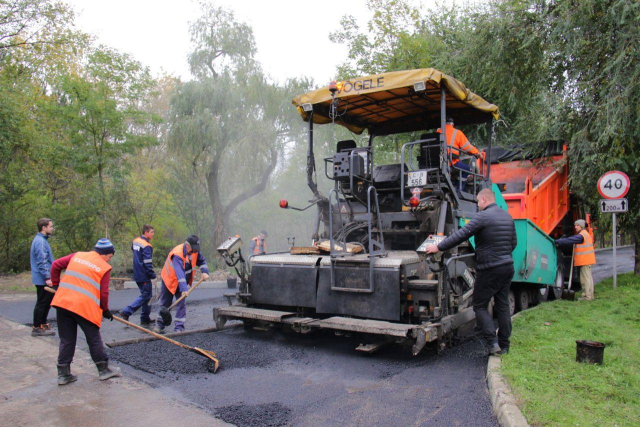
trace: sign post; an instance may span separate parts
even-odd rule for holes
[[[601,200],[601,211],[604,213],[612,213],[612,226],[613,236],[612,240],[613,248],[613,288],[617,289],[617,259],[616,255],[617,235],[616,212],[628,212],[628,200],[623,198],[629,190],[630,186],[630,179],[625,173],[618,171],[610,171],[601,176],[598,182],[598,190],[603,197],[609,200]]]

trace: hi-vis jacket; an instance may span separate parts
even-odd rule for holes
[[[591,236],[586,230],[582,230],[579,234],[583,236],[583,243],[575,245],[574,260],[574,266],[581,266],[592,265],[596,263],[595,252],[594,246],[592,241]]]
[[[153,251],[153,247],[145,236],[141,236],[133,240],[132,246],[134,279],[137,282],[146,282],[156,278],[156,274],[153,268],[152,259]]]
[[[255,254],[261,254],[266,253],[266,243],[264,239],[262,240],[258,238],[260,237],[255,237],[251,239],[250,249],[250,253]]]
[[[175,247],[168,255],[161,273],[161,277],[164,284],[171,293],[175,295],[176,291],[184,292],[188,290],[188,286],[191,286],[194,277],[193,270],[197,265],[203,273],[209,273],[205,258],[199,253],[194,253],[188,256],[185,243]]]
[[[66,267],[66,271],[61,278],[55,295],[50,305],[68,310],[101,327],[102,311],[100,302],[101,290],[101,282],[103,278],[112,268],[97,252],[78,252],[73,255]]]
[[[459,161],[460,151],[456,150],[456,148],[460,149],[464,152],[476,155],[480,151],[470,143],[464,133],[456,129],[451,124],[445,124],[445,141],[448,146],[453,148],[447,148],[447,153],[452,155],[452,160],[451,164],[454,165]],[[441,134],[441,128],[436,131]]]

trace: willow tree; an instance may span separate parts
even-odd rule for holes
[[[252,29],[246,24],[237,22],[232,13],[203,3],[203,16],[190,27],[193,51],[189,54],[190,68],[195,80],[178,85],[171,103],[171,127],[169,145],[178,160],[190,166],[193,174],[182,186],[183,192],[198,192],[201,185],[208,198],[212,216],[212,231],[213,246],[225,238],[230,217],[239,205],[265,190],[283,152],[284,143],[290,138],[291,96],[288,90],[269,81],[254,58],[256,51]],[[183,209],[194,209],[198,206],[182,206]],[[264,223],[255,227],[267,227]]]

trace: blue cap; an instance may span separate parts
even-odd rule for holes
[[[110,241],[110,240],[106,238],[99,239],[94,248],[94,250],[98,253],[102,255],[113,254],[115,253],[115,249],[113,245]]]

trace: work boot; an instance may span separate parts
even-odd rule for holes
[[[148,328],[154,325],[156,321],[155,322],[155,319],[142,320],[141,318],[140,325],[143,327]]]
[[[121,377],[121,369],[117,367],[111,368],[108,365],[108,360],[103,362],[96,362],[96,366],[99,372],[99,380],[106,380],[113,377]]]
[[[70,369],[70,364],[65,365],[57,365],[58,377],[57,381],[58,385],[64,385],[73,382],[77,380],[77,376],[71,374]]]
[[[153,327],[152,331],[158,334],[164,334],[165,332],[165,328],[160,326],[156,323],[157,324]]]
[[[46,330],[41,326],[37,327],[32,327],[31,337],[32,336],[33,337],[50,336],[55,335],[55,332],[50,330]]]
[[[501,350],[497,353],[496,354],[500,356],[507,355],[509,352],[509,347],[504,347],[506,348],[501,348]]]
[[[130,316],[122,311],[116,313],[116,315],[124,320],[129,321],[129,318]]]
[[[491,346],[488,351],[488,355],[498,355],[501,351],[501,350],[500,346],[496,343]]]

